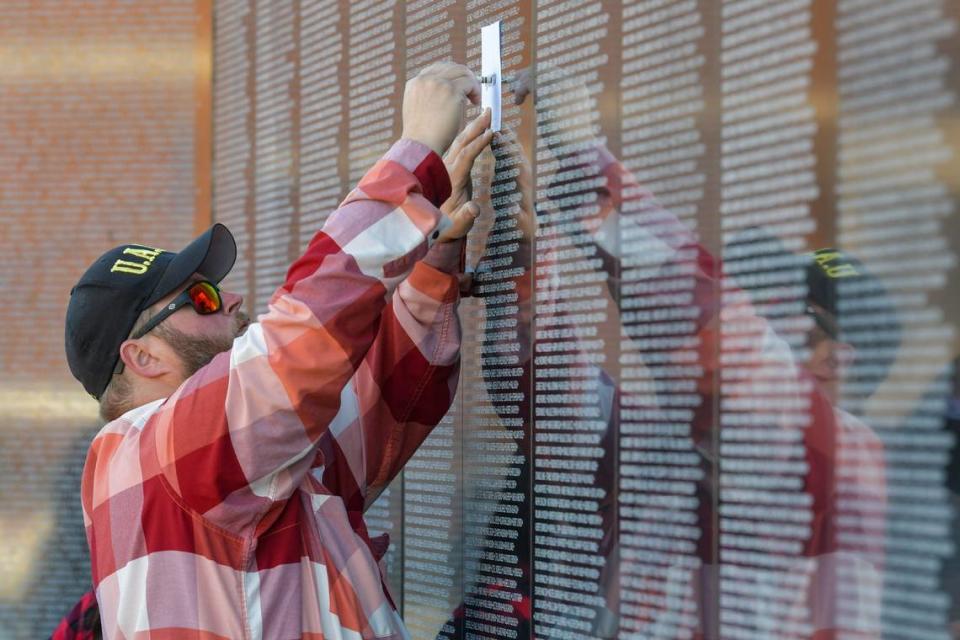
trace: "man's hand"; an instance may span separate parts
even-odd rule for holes
[[[444,213],[451,216],[472,197],[471,190],[471,172],[477,158],[488,145],[493,138],[493,132],[489,129],[491,118],[491,111],[487,109],[465,127],[461,133],[456,137],[443,159],[451,181],[451,195],[441,208]]]
[[[471,229],[480,213],[480,206],[471,200],[471,172],[477,158],[489,144],[493,137],[493,132],[488,129],[490,122],[490,110],[486,109],[464,129],[455,139],[443,159],[451,181],[451,195],[441,207],[441,211],[452,220],[453,224],[446,228],[436,242],[450,242],[464,238]]]
[[[468,201],[461,206],[449,216],[452,222],[441,234],[435,242],[450,242],[464,238],[472,228],[476,220],[480,213],[480,207],[476,202]]]
[[[423,143],[442,156],[450,145],[460,128],[463,119],[464,99],[468,99],[475,104],[479,103],[481,88],[476,76],[465,66],[449,62],[442,62],[428,66],[406,83],[403,101],[403,128],[402,137]]]

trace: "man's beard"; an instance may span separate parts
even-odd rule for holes
[[[235,321],[233,336],[197,336],[188,334],[164,324],[159,325],[154,331],[156,335],[164,340],[175,350],[182,360],[186,377],[190,376],[207,364],[217,355],[231,349],[234,338],[242,334],[250,323],[248,316],[242,312],[237,312],[234,317]]]

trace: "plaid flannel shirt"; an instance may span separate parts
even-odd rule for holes
[[[191,377],[168,398],[151,402],[106,425],[91,445],[82,479],[82,504],[97,596],[106,638],[338,638],[405,638],[409,636],[388,594],[377,559],[386,546],[369,541],[361,514],[396,474],[452,404],[459,367],[460,328],[455,311],[459,296],[455,271],[460,252],[456,245],[429,245],[444,220],[437,207],[450,193],[450,182],[440,157],[420,144],[402,139],[370,170],[293,265],[262,316],[231,347]]]

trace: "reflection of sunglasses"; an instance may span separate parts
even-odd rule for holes
[[[817,327],[823,331],[830,339],[837,340],[839,336],[839,328],[834,318],[825,312],[821,311],[810,305],[806,305],[805,310],[805,314],[811,317],[814,321]]]
[[[196,313],[200,315],[209,315],[218,312],[222,307],[222,301],[218,287],[209,281],[201,280],[192,284],[158,313],[154,316],[139,330],[130,337],[134,339],[141,338],[180,308],[188,304],[192,305]]]
[[[825,337],[831,341],[831,352],[840,367],[845,368],[850,366],[854,362],[855,350],[851,345],[840,341],[840,333],[839,326],[835,318],[827,312],[816,308],[808,304],[804,312],[814,320],[816,328],[812,331],[810,339],[810,346],[817,346]],[[817,336],[816,329],[822,332],[823,336]]]

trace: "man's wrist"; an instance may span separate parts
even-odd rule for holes
[[[429,135],[413,132],[403,131],[401,138],[407,140],[421,144],[427,147],[442,157],[442,156],[446,149],[439,141],[432,139]]]
[[[448,173],[441,157],[425,144],[417,140],[403,138],[394,144],[383,159],[396,162],[415,175],[420,185],[422,193],[438,209],[449,197],[452,189]]]

